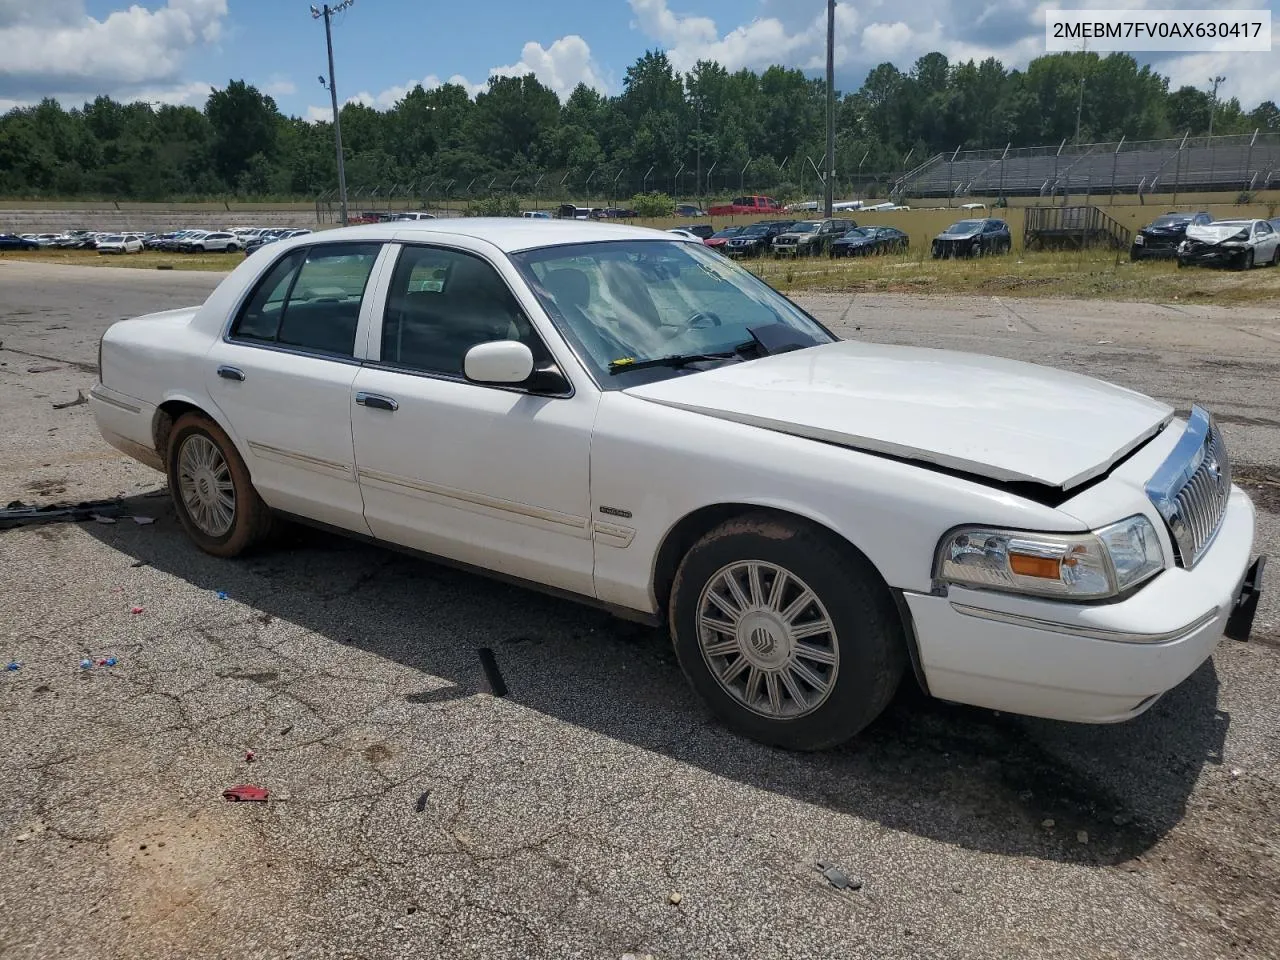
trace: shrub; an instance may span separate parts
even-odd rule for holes
[[[521,214],[519,199],[512,196],[494,196],[471,201],[468,205],[465,215],[473,217],[517,217]]]
[[[639,217],[648,218],[670,217],[674,215],[675,209],[675,201],[668,194],[656,192],[645,194],[638,194],[631,200],[631,207],[635,210]]]

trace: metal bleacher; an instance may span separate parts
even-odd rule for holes
[[[896,197],[1041,196],[1080,194],[1253,190],[1280,184],[1280,134],[1257,132],[1253,134],[1137,141],[982,150],[960,150],[935,155],[899,178],[893,190]]]

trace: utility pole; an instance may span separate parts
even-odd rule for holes
[[[1208,136],[1212,138],[1214,121],[1216,110],[1218,85],[1226,79],[1224,76],[1219,75],[1210,78],[1210,82],[1213,86],[1211,100],[1211,110],[1209,123]]]
[[[835,135],[834,82],[835,9],[837,0],[828,0],[827,49],[827,112],[826,121],[827,143],[825,197],[825,217],[832,218],[834,199]]]
[[[310,9],[314,19],[324,19],[328,57],[329,76],[327,87],[331,95],[341,210],[342,224],[346,227],[349,222],[343,152],[340,125],[340,116],[336,88],[333,49],[331,30],[331,16],[353,6],[354,0],[343,0],[332,9],[327,3],[320,9],[313,5]],[[321,84],[325,86],[325,79],[320,77]]]
[[[1079,145],[1082,112],[1083,96],[1085,81],[1085,74],[1086,64],[1082,56],[1081,69],[1081,73],[1079,85],[1077,110],[1076,125],[1074,143]],[[1087,40],[1082,42],[1082,55],[1086,52],[1087,48]]]

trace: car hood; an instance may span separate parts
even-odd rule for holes
[[[1250,229],[1247,225],[1233,224],[1220,224],[1212,223],[1207,225],[1189,226],[1186,230],[1186,238],[1208,243],[1217,243],[1230,238],[1244,230]]]
[[[976,237],[982,232],[979,228],[968,232],[945,232],[938,235],[935,239],[942,240],[953,240],[970,239]]]
[[[792,232],[788,231],[778,235],[778,239],[786,238],[800,240],[813,239],[819,235],[815,232]]]
[[[1006,359],[938,350],[841,341],[721,367],[626,389],[628,395],[677,408],[860,450],[919,461],[1000,481],[1031,482],[1066,490],[1102,474],[1162,428],[1173,415],[1172,407],[1129,390],[1084,376]]]

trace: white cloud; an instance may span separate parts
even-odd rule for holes
[[[548,48],[532,41],[524,44],[519,63],[491,68],[488,77],[533,75],[563,99],[581,82],[602,92],[608,92],[608,85],[585,40],[576,34],[557,39]],[[472,98],[487,89],[488,81],[474,84],[464,76],[455,74],[446,81],[433,74],[424,78],[389,87],[375,94],[365,90],[344,99],[343,104],[358,103],[381,110],[390,109],[420,83],[427,91],[449,83],[463,87]],[[310,123],[332,120],[332,106],[313,106],[307,108],[305,117]]]
[[[581,82],[601,92],[607,92],[608,88],[585,40],[578,35],[569,35],[556,40],[547,49],[532,40],[524,45],[521,61],[517,64],[492,68],[489,76],[521,76],[531,73],[543,84],[553,90],[563,101]]]
[[[138,4],[110,13],[100,20],[88,15],[83,0],[0,0],[0,94],[8,98],[34,99],[51,95],[64,99],[106,92],[124,94],[149,85],[168,87],[179,83],[184,55],[195,47],[218,42],[227,12],[227,0],[169,0],[154,11]]]
[[[391,86],[375,95],[367,91],[362,91],[343,100],[343,105],[355,103],[381,110],[388,110],[420,84],[425,90],[432,90],[447,83],[462,86],[472,98],[487,87],[486,83],[474,84],[461,75],[456,74],[443,81],[434,74],[419,80],[411,80],[402,85]],[[311,105],[306,109],[305,119],[311,123],[332,121],[332,105],[318,106]]]
[[[291,96],[297,92],[296,84],[288,77],[274,73],[262,88],[263,93],[273,97]]]
[[[213,89],[221,89],[220,85],[199,81],[182,83],[141,89],[131,94],[128,100],[175,105],[188,105],[203,109],[205,101]]]
[[[732,72],[745,67],[759,69],[775,64],[794,65],[812,69],[825,64],[827,21],[825,8],[793,26],[781,16],[759,17],[721,36],[714,20],[699,16],[683,16],[672,12],[666,0],[629,0],[635,19],[633,25],[651,38],[666,45],[668,56],[677,70],[688,71],[700,60],[715,60]],[[835,59],[839,66],[851,60],[850,41],[855,38],[860,17],[856,7],[847,1],[836,7],[836,38]]]

